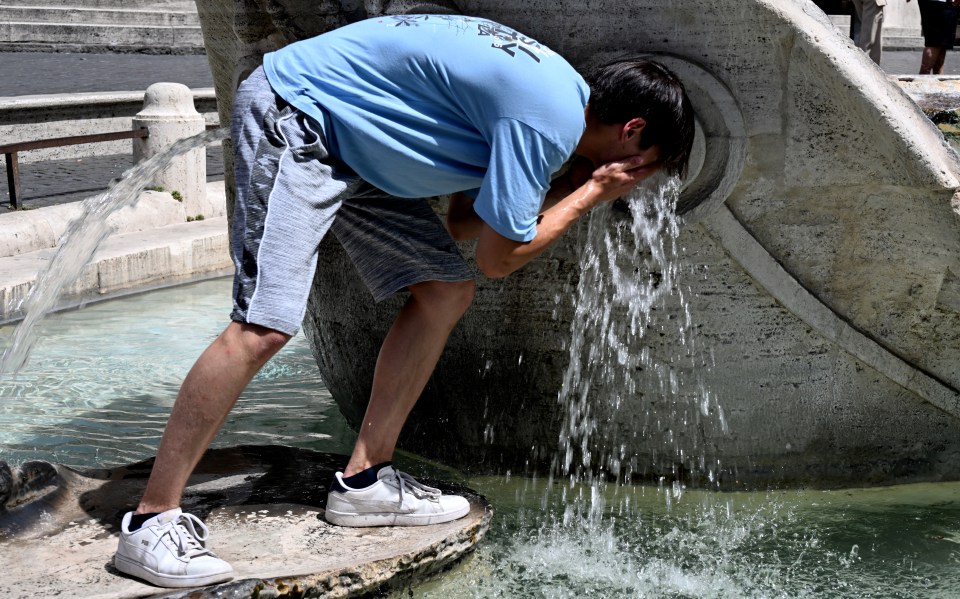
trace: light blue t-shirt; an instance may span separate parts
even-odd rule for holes
[[[485,19],[443,15],[383,16],[355,23],[311,39],[301,41],[264,56],[264,68],[270,84],[278,95],[322,124],[331,151],[368,182],[397,197],[428,197],[460,191],[475,197],[474,210],[499,234],[520,242],[534,238],[538,213],[552,176],[572,154],[585,127],[584,110],[590,91],[581,76],[560,56],[543,45],[507,27]]]

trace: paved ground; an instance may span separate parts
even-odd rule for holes
[[[198,55],[170,55],[34,53],[0,53],[0,97],[26,95],[94,91],[122,91],[141,90],[158,81],[178,82],[193,88],[212,87],[213,83],[206,56]],[[131,165],[132,161],[129,154],[72,160],[27,164],[21,166],[22,193],[25,207],[35,207],[79,200],[99,192]],[[914,74],[919,70],[920,50],[885,51],[881,65],[889,74]],[[223,177],[222,155],[220,147],[208,150],[208,179],[217,180]],[[960,51],[947,54],[946,74],[960,74]],[[4,166],[0,163],[0,203],[6,206],[9,200]]]
[[[42,94],[113,91],[134,91],[143,90],[151,84],[162,81],[181,83],[192,88],[214,86],[206,55],[77,54],[65,53],[0,53],[0,97]]]
[[[885,52],[882,54],[881,63],[881,67],[889,74],[917,74],[919,70],[921,54],[922,50],[907,50]],[[944,74],[955,75],[960,74],[960,48],[956,51],[948,52],[945,64],[945,70]]]
[[[213,82],[206,55],[183,55],[167,56],[124,54],[17,53],[0,53],[0,97],[43,94],[107,91],[139,91],[158,81],[181,83],[192,88],[213,87]],[[21,164],[21,191],[24,207],[33,208],[84,199],[101,191],[133,164],[131,154]],[[207,157],[208,180],[223,179],[223,161],[220,146],[208,148]],[[0,204],[8,207],[9,199],[5,166],[0,161]]]

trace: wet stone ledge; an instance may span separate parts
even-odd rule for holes
[[[960,148],[960,76],[950,75],[941,76],[927,75],[920,76],[906,75],[897,75],[890,77],[920,108],[924,113],[941,131],[950,145],[956,150]]]
[[[183,508],[204,520],[212,531],[208,546],[233,565],[237,577],[233,581],[200,589],[178,590],[161,589],[120,574],[112,565],[120,519],[139,499],[153,460],[113,469],[80,471],[43,462],[29,462],[14,468],[0,461],[0,571],[4,572],[3,595],[7,598],[29,598],[54,596],[116,598],[153,596],[171,598],[357,597],[439,573],[472,551],[488,528],[493,511],[484,498],[467,489],[441,485],[444,491],[467,495],[473,508],[465,518],[445,524],[421,527],[346,528],[329,525],[323,518],[327,482],[344,457],[279,446],[243,446],[208,451],[192,476],[183,500]]]

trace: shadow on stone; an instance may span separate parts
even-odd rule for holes
[[[334,472],[343,465],[343,457],[284,446],[240,446],[231,448],[208,451],[195,470],[183,500],[183,509],[204,519],[213,511],[230,506],[259,505],[286,503],[325,508],[326,487]],[[119,522],[125,512],[134,509],[149,476],[154,462],[153,458],[128,466],[105,470],[92,470],[84,472],[84,476],[105,481],[102,485],[80,496],[80,504],[87,514],[104,524]]]

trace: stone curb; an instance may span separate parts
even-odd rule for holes
[[[107,238],[74,282],[63,291],[56,309],[62,309],[135,292],[229,274],[232,269],[226,216],[220,215],[200,221],[188,222],[180,214],[182,208],[164,193],[145,192],[140,207],[113,215],[118,232]],[[51,244],[60,238],[67,225],[66,217],[80,211],[78,203],[38,209],[0,218],[0,230],[5,238],[17,232],[24,240],[22,245],[30,250],[0,258],[0,323],[15,321],[22,317],[17,308],[57,251]],[[208,185],[208,200],[224,205],[224,182],[215,182]],[[6,220],[9,216],[16,216],[16,223]]]
[[[183,46],[175,47],[160,45],[106,44],[80,43],[17,42],[0,42],[0,52],[34,52],[57,53],[122,54],[173,55],[202,55],[207,53],[203,46]]]
[[[92,43],[109,44],[118,42],[122,45],[138,45],[157,46],[165,44],[172,46],[203,46],[201,30],[199,26],[174,26],[170,25],[156,26],[121,25],[100,23],[85,24],[12,22],[0,22],[0,39],[6,42],[73,43]]]
[[[199,27],[197,11],[155,10],[132,8],[64,7],[34,6],[14,6],[0,5],[0,22],[13,22],[56,26],[102,24],[124,24],[134,22],[139,26],[156,26]]]

